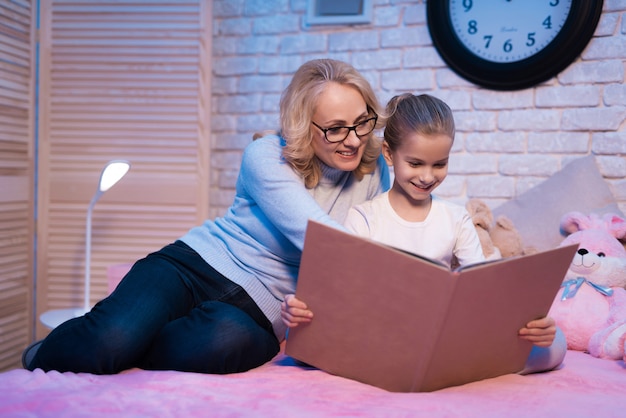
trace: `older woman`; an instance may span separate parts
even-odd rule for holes
[[[380,126],[378,102],[369,82],[351,66],[339,61],[324,59],[307,62],[298,69],[282,96],[280,106],[281,134],[264,136],[252,142],[244,153],[233,204],[224,217],[210,220],[194,228],[175,242],[137,262],[110,296],[98,303],[89,313],[61,324],[44,339],[29,346],[23,354],[24,368],[110,374],[134,367],[213,373],[243,372],[267,362],[277,354],[286,329],[281,320],[281,304],[286,294],[294,293],[307,222],[311,219],[340,228],[350,207],[372,198],[389,187],[389,172],[380,153],[380,142],[374,135],[374,129]]]

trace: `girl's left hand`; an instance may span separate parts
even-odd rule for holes
[[[531,342],[538,347],[549,347],[554,340],[556,333],[556,324],[553,318],[549,317],[546,317],[528,322],[525,327],[519,330],[518,335],[523,338]]]

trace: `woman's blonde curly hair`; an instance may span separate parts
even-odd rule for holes
[[[369,82],[353,67],[345,62],[329,59],[319,59],[306,62],[296,71],[289,85],[282,94],[280,102],[280,118],[281,128],[280,133],[286,144],[283,150],[283,157],[304,179],[306,188],[313,188],[318,184],[321,174],[320,163],[314,153],[312,142],[313,136],[311,128],[312,117],[315,111],[318,99],[326,85],[331,82],[352,87],[359,91],[363,97],[370,112],[376,113],[379,117],[376,128],[382,127],[384,123],[384,116],[376,96]],[[376,167],[376,161],[380,154],[381,142],[373,132],[361,140],[366,141],[364,154],[359,165],[353,172],[357,179],[361,180],[365,174],[373,172]]]

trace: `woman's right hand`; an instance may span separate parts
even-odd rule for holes
[[[308,308],[306,304],[298,299],[292,294],[287,294],[281,305],[281,316],[284,324],[291,328],[296,326],[300,323],[306,323],[311,321],[313,317],[313,313]]]

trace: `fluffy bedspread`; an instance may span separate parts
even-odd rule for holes
[[[624,417],[626,409],[626,367],[623,361],[602,360],[581,352],[569,351],[561,368],[552,372],[523,376],[512,374],[428,393],[395,393],[298,365],[282,353],[269,363],[246,373],[227,375],[211,375],[166,371],[148,371],[133,369],[117,375],[103,376],[99,375],[17,370],[0,373],[0,417],[65,417],[70,416],[169,417],[192,416],[231,417],[249,416],[260,417],[323,417],[336,416],[407,417],[419,416],[440,417],[526,417],[531,416],[552,417]]]

